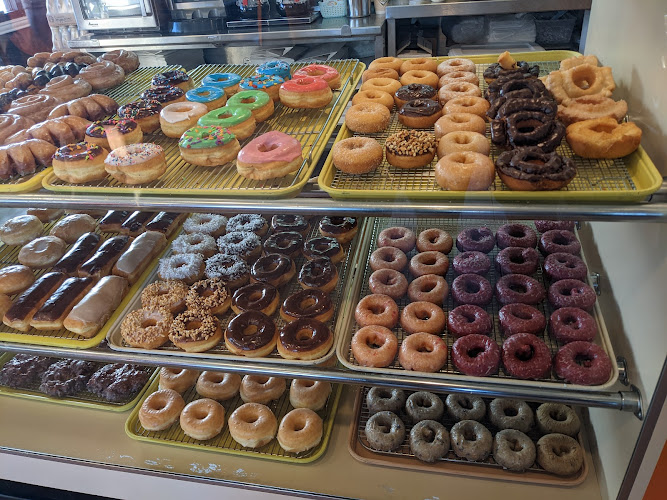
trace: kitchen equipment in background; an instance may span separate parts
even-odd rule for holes
[[[223,0],[167,0],[171,18],[168,29],[169,33],[190,34],[201,34],[221,32],[224,24],[224,19],[227,17],[225,3]]]
[[[348,0],[349,18],[359,18],[366,17],[370,16],[371,10],[371,0]]]
[[[167,5],[161,0],[72,0],[72,5],[79,30],[104,31],[125,31],[129,30],[156,31],[166,28],[169,17]]]

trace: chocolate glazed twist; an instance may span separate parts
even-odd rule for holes
[[[525,147],[501,153],[496,161],[496,166],[500,172],[516,179],[532,182],[538,182],[545,178],[551,180],[557,181],[570,180],[576,175],[576,168],[573,161],[569,158],[553,153],[545,153],[537,147]]]
[[[537,146],[545,152],[551,152],[559,145],[565,133],[565,126],[555,118],[555,114],[546,112],[554,109],[545,101],[541,110],[514,110],[520,107],[522,103],[514,104],[508,101],[504,106],[506,106],[503,117],[491,120],[491,138],[493,143],[499,146],[504,147]],[[542,101],[527,100],[525,104],[529,108],[539,108]]]

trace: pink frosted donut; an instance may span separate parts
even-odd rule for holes
[[[294,72],[293,78],[306,77],[319,77],[326,81],[331,89],[339,89],[341,81],[339,72],[334,68],[327,65],[311,64]]]

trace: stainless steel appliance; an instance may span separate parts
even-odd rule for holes
[[[169,9],[171,13],[172,19],[190,19],[221,18],[225,18],[225,6],[223,0],[167,0]]]
[[[103,30],[107,31],[144,30],[152,31],[161,29],[166,26],[169,16],[167,5],[161,0],[72,0],[72,5],[79,29],[83,30],[98,31]]]

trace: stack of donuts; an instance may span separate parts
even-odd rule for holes
[[[278,355],[286,359],[307,360],[319,359],[329,352],[333,344],[333,333],[327,325],[335,312],[330,294],[339,284],[338,265],[344,260],[348,244],[357,232],[357,220],[349,217],[324,217],[316,223],[321,236],[308,238],[311,233],[311,221],[301,216],[275,216],[269,221],[257,214],[240,214],[229,218],[213,214],[192,214],[183,225],[184,233],[175,239],[171,247],[172,254],[159,262],[158,279],[142,291],[142,308],[129,314],[122,323],[121,332],[126,343],[134,347],[155,349],[169,342],[188,352],[204,352],[211,349],[224,349],[235,356],[256,357],[270,356],[277,348]],[[296,282],[302,290],[294,291]],[[273,319],[278,311],[280,319]]]
[[[177,422],[184,434],[194,439],[203,441],[212,439],[220,434],[226,425],[231,438],[243,448],[260,449],[277,438],[279,445],[288,453],[302,453],[315,447],[321,442],[323,434],[323,417],[332,388],[329,383],[302,379],[291,380],[288,399],[291,410],[282,416],[279,423],[276,414],[279,408],[288,407],[283,402],[287,385],[284,378],[244,375],[208,371],[200,372],[192,370],[162,368],[160,372],[159,390],[149,395],[143,402],[139,412],[140,423],[146,431],[156,432],[171,429]]]
[[[64,210],[32,209],[27,214],[10,219],[0,226],[0,239],[5,245],[18,247],[17,262],[0,269],[0,309],[5,326],[27,333],[33,329],[43,331],[58,331],[64,328],[84,338],[93,337],[103,326],[125,296],[128,290],[166,246],[167,238],[180,223],[181,215],[173,213],[125,212],[122,219],[116,218],[117,212],[105,212],[72,213],[65,216]],[[122,234],[103,236],[101,233],[117,232]]]
[[[452,259],[453,272],[449,270],[454,240],[446,231],[435,227],[421,231],[417,237],[411,229],[403,227],[388,227],[379,233],[376,247],[369,259],[368,295],[361,299],[354,312],[358,329],[351,339],[351,353],[357,364],[370,367],[395,367],[395,359],[403,369],[425,372],[445,371],[471,376],[491,376],[500,373],[506,377],[525,379],[550,379],[553,371],[558,378],[574,384],[599,385],[608,381],[612,371],[611,361],[603,349],[592,342],[597,335],[597,325],[591,313],[596,301],[596,293],[586,282],[587,268],[579,256],[581,246],[573,232],[573,222],[534,221],[540,236],[528,225],[516,223],[500,226],[495,234],[487,227],[471,227],[461,230],[456,237],[456,254]],[[545,313],[550,311],[548,326]],[[495,341],[503,337],[502,346]],[[447,365],[451,355],[451,369]]]
[[[444,459],[495,464],[514,472],[540,469],[559,476],[572,476],[580,471],[584,462],[584,451],[577,438],[581,425],[578,415],[571,407],[556,403],[532,404],[512,399],[488,399],[466,394],[436,394],[426,391],[407,393],[399,389],[388,389],[374,387],[366,390],[361,413],[371,415],[364,424],[364,436],[370,448],[380,451],[414,455],[420,461],[431,463]]]

